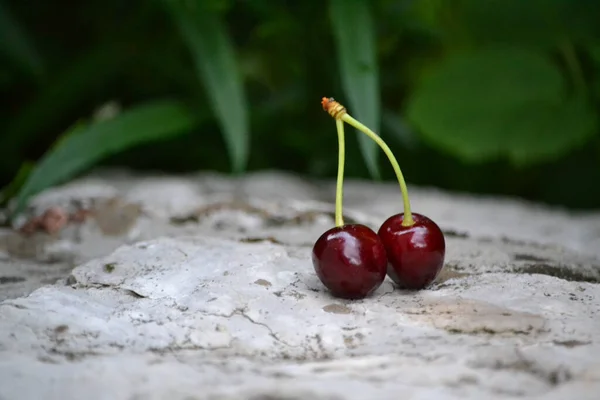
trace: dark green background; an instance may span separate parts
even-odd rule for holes
[[[580,98],[596,119],[600,89],[600,27],[597,20],[600,8],[595,1],[499,1],[379,0],[368,2],[375,24],[375,50],[379,71],[379,92],[382,103],[381,135],[393,149],[410,183],[468,192],[516,195],[529,199],[578,208],[600,207],[600,138],[596,123],[594,132],[576,145],[562,146],[543,159],[535,159],[537,140],[523,149],[526,161],[531,154],[531,162],[515,163],[502,153],[473,160],[461,153],[460,136],[446,147],[442,131],[423,132],[423,123],[407,117],[409,104],[420,92],[423,80],[456,54],[480,52],[488,48],[504,47],[542,56],[564,76],[564,99]],[[25,160],[37,161],[61,134],[81,118],[90,116],[98,107],[113,100],[126,110],[151,99],[176,98],[190,106],[201,122],[192,132],[174,139],[142,145],[105,159],[102,164],[178,172],[197,170],[231,171],[230,158],[218,119],[213,114],[202,80],[197,76],[188,47],[161,1],[128,0],[79,1],[3,0],[1,6],[36,53],[18,57],[3,47],[0,87],[4,101],[0,114],[3,130],[1,138],[0,187],[9,183]],[[337,146],[334,121],[321,109],[320,98],[333,95],[355,113],[348,103],[341,79],[330,11],[326,1],[214,1],[201,2],[226,23],[243,78],[250,122],[250,148],[247,170],[280,169],[317,177],[335,177]],[[433,95],[428,104],[442,104],[425,110],[425,120],[435,121],[451,99],[461,108],[480,103],[477,85],[466,99],[460,90],[449,84],[444,96]],[[355,131],[348,128],[347,175],[353,177],[370,177],[358,146]],[[548,135],[567,142],[577,129],[576,122],[549,124]],[[393,172],[382,153],[378,159],[383,180],[394,180]],[[483,140],[498,140],[504,129],[472,132]],[[473,118],[486,119],[481,126],[497,127],[491,110]],[[490,77],[503,73],[498,63],[491,63]],[[518,111],[526,115],[536,113],[534,102],[530,110],[524,106]]]

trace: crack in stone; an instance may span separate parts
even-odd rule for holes
[[[0,276],[0,285],[3,284],[8,284],[24,282],[26,279],[26,278],[18,276]]]
[[[278,342],[288,347],[293,348],[301,348],[301,345],[293,345],[288,343],[284,340],[278,337],[278,335],[266,324],[262,322],[255,321],[253,318],[246,314],[246,309],[240,308],[242,309],[238,309],[233,313],[240,315],[246,319],[253,324],[264,327],[268,330],[270,336]]]
[[[579,282],[584,282],[596,284],[600,283],[600,278],[591,272],[583,270],[578,272],[575,267],[559,264],[553,264],[549,262],[545,263],[540,262],[538,263],[525,265],[513,268],[513,272],[524,274],[540,274],[554,277],[568,281]]]
[[[226,345],[212,346],[204,346],[193,343],[191,339],[191,332],[187,332],[186,336],[184,341],[176,346],[178,350],[198,350],[209,351],[226,350],[231,347],[232,339]],[[172,351],[174,346],[171,345],[167,347]]]
[[[572,372],[563,366],[559,366],[546,371],[539,364],[525,356],[519,348],[515,349],[516,360],[506,361],[500,360],[496,360],[492,364],[488,364],[491,360],[484,362],[481,361],[472,363],[472,367],[477,368],[485,368],[495,370],[511,370],[517,372],[522,372],[538,379],[550,386],[555,387],[570,381],[574,379]]]
[[[573,348],[581,346],[583,346],[591,344],[591,342],[589,341],[569,340],[554,340],[552,343],[555,345],[564,347],[569,348]]]
[[[290,210],[288,215],[282,212],[277,213],[264,207],[259,207],[246,202],[218,202],[202,207],[187,215],[183,216],[170,217],[170,223],[174,225],[182,225],[188,223],[200,223],[207,219],[224,211],[229,212],[236,211],[251,215],[257,216],[263,220],[266,227],[274,227],[297,226],[307,223],[311,223],[321,216],[329,216],[333,221],[333,212],[315,209],[302,211],[294,210]],[[345,214],[344,219],[351,223],[357,222],[357,219]]]
[[[121,352],[125,349],[124,345],[114,343],[110,343],[103,348],[99,346],[92,347],[85,349],[79,350],[61,349],[57,347],[61,344],[56,341],[55,345],[48,349],[44,348],[49,356],[59,356],[63,357],[68,361],[77,362],[89,357],[107,356],[115,353],[107,350],[107,348]]]
[[[498,335],[502,334],[521,335],[529,335],[534,330],[534,326],[528,326],[527,329],[505,328],[507,329],[496,329],[488,327],[483,327],[475,329],[469,330],[465,330],[458,328],[444,328],[448,333],[453,334],[481,335]]]

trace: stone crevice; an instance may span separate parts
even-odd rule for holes
[[[287,347],[292,348],[299,348],[303,346],[299,345],[294,345],[290,344],[283,340],[275,333],[271,327],[264,323],[256,321],[246,313],[246,309],[242,308],[235,310],[234,314],[238,314],[253,324],[263,327],[268,331],[269,336],[278,342]]]

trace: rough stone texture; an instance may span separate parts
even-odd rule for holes
[[[9,230],[0,232],[0,361],[0,399],[238,399],[242,400],[485,399],[597,399],[600,392],[600,213],[575,214],[509,199],[478,198],[410,187],[414,211],[428,215],[438,222],[447,236],[446,268],[432,287],[419,293],[397,290],[388,279],[372,297],[359,301],[344,301],[331,297],[316,278],[310,260],[310,248],[319,235],[333,225],[333,187],[331,182],[309,182],[294,176],[273,172],[249,175],[239,180],[212,174],[185,176],[137,176],[121,171],[102,171],[35,197],[28,215],[37,215],[56,205],[72,212],[82,208],[90,211],[90,217],[55,234],[36,233],[29,238]],[[387,216],[402,210],[398,187],[350,180],[345,189],[346,220],[364,223],[376,229]]]

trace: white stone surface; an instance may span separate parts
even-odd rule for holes
[[[332,225],[332,183],[317,184],[276,172],[256,174],[237,180],[210,174],[156,178],[112,171],[101,172],[44,193],[32,202],[32,215],[57,205],[70,209],[81,203],[91,204],[93,216],[81,225],[73,224],[54,236],[41,233],[27,238],[5,230],[0,240],[0,348],[0,400],[25,399],[164,399],[315,400],[412,399],[597,399],[600,392],[600,213],[574,214],[509,199],[474,198],[411,187],[414,210],[434,218],[447,233],[446,269],[432,288],[417,293],[396,290],[388,279],[371,298],[347,302],[329,296],[315,276],[310,259],[310,248],[318,236]],[[377,228],[384,218],[402,209],[397,186],[349,181],[346,190],[347,218]]]

